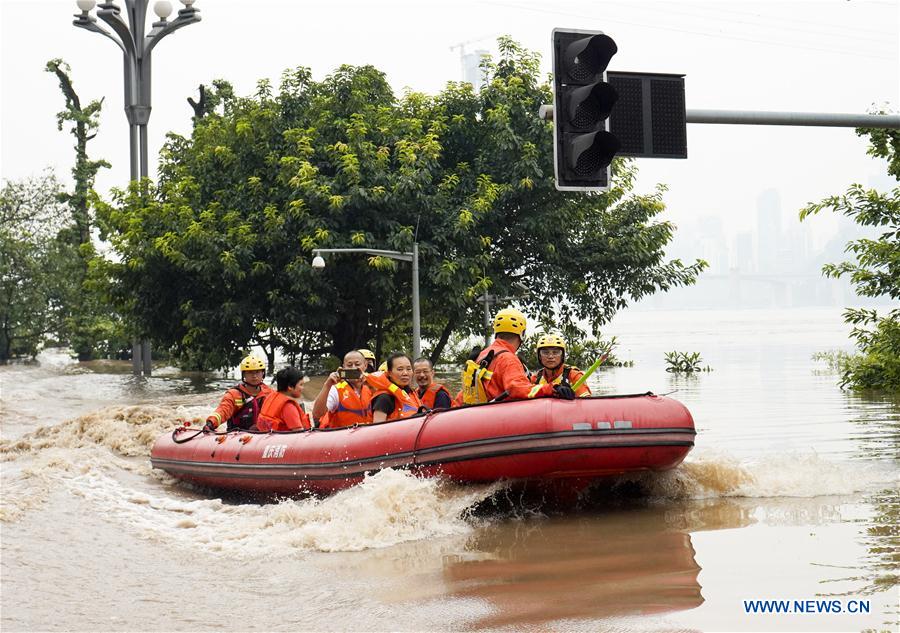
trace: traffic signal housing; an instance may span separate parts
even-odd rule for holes
[[[647,158],[687,158],[685,87],[684,75],[678,74],[609,71],[606,78],[620,96],[608,120],[609,130],[620,142],[619,156]]]
[[[567,191],[601,191],[609,188],[610,174],[609,165],[621,145],[619,139],[608,130],[608,120],[619,97],[616,89],[606,81],[606,69],[617,48],[615,42],[608,36],[599,31],[554,28],[552,32],[554,87],[554,161],[556,189]]]

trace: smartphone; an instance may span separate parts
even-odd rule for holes
[[[362,373],[360,369],[347,369],[340,367],[337,371],[340,377],[344,379],[355,380],[361,378]]]

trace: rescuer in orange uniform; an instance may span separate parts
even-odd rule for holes
[[[413,375],[412,361],[408,355],[398,352],[389,356],[386,362],[387,370],[382,376],[370,376],[368,381],[369,385],[375,385],[379,388],[372,397],[371,403],[373,422],[380,422],[388,420],[395,420],[413,416],[418,412],[422,404],[417,395],[412,381]]]
[[[307,380],[303,373],[294,367],[288,367],[277,372],[275,377],[278,391],[266,397],[262,405],[256,427],[261,431],[285,431],[305,429],[309,429],[311,424],[300,400],[304,385]]]
[[[328,376],[313,405],[313,417],[322,428],[336,428],[350,426],[357,424],[368,424],[372,422],[372,415],[370,406],[373,390],[365,383],[367,360],[358,350],[352,350],[345,354],[342,367]]]
[[[532,383],[536,385],[566,385],[571,388],[585,373],[576,367],[565,364],[566,342],[562,336],[557,334],[548,334],[540,337],[537,342],[536,347],[538,358],[542,368],[531,376]],[[588,397],[592,394],[586,383],[580,386],[574,394],[578,397]]]
[[[574,394],[570,388],[565,385],[532,385],[526,374],[525,367],[515,353],[522,343],[526,327],[526,318],[519,310],[508,308],[499,311],[494,318],[493,327],[495,338],[494,342],[479,353],[476,360],[467,362],[463,375],[463,400],[465,404],[472,404],[491,401],[506,391],[508,399],[527,399],[541,397],[558,397],[568,399],[574,398]]]
[[[452,397],[448,389],[442,384],[434,382],[434,368],[429,358],[421,357],[414,361],[413,366],[413,372],[416,383],[418,387],[417,394],[423,405],[430,409],[441,408],[450,408],[453,406],[452,401]]]
[[[363,356],[367,362],[367,366],[365,371],[368,373],[374,373],[376,370],[376,357],[374,353],[370,350],[365,348],[361,348],[358,350]]]
[[[241,429],[248,430],[256,424],[262,402],[266,396],[273,393],[272,389],[263,383],[265,375],[265,363],[257,357],[251,355],[244,358],[240,364],[242,382],[226,392],[215,411],[207,418],[204,430],[214,431],[223,422],[227,422],[227,430]]]

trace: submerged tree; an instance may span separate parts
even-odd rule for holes
[[[56,335],[64,327],[66,288],[72,260],[70,246],[57,238],[69,215],[60,199],[63,189],[52,173],[46,172],[39,177],[5,183],[0,191],[0,363],[5,363],[12,358],[34,356],[48,338]]]
[[[823,274],[834,279],[848,275],[858,295],[870,297],[889,297],[895,301],[900,300],[900,186],[889,192],[881,192],[854,184],[844,193],[807,206],[800,214],[801,219],[827,209],[843,214],[862,226],[879,227],[882,231],[878,239],[864,238],[848,242],[844,250],[853,256],[852,260],[823,266]],[[848,308],[844,314],[845,321],[854,326],[851,335],[856,341],[858,354],[839,358],[838,364],[842,374],[841,385],[859,389],[882,389],[900,392],[900,308],[880,313],[876,310]],[[856,134],[868,137],[870,142],[868,154],[888,160],[888,173],[900,181],[900,131],[883,129],[858,129]]]
[[[409,340],[410,272],[408,265],[380,257],[332,256],[323,272],[309,267],[314,248],[345,247],[410,250],[416,240],[420,250],[423,336],[433,343],[430,354],[436,359],[453,333],[479,332],[483,315],[477,297],[485,292],[508,296],[524,285],[523,308],[540,320],[562,326],[585,321],[594,332],[626,303],[672,286],[692,283],[705,264],[664,260],[664,250],[675,228],[655,218],[663,210],[662,189],[647,197],[631,193],[636,171],[633,162],[617,161],[612,189],[600,195],[558,193],[553,184],[551,124],[537,118],[538,107],[550,99],[549,86],[540,80],[538,58],[507,39],[500,39],[500,59],[485,64],[486,84],[477,94],[469,84],[451,83],[435,97],[410,91],[396,98],[382,73],[371,67],[342,67],[319,83],[305,67],[286,72],[277,91],[265,80],[251,97],[236,97],[227,82],[218,81],[205,93],[206,105],[189,138],[171,134],[163,152],[158,189],[145,196],[138,187],[118,194],[98,213],[121,260],[107,265],[115,277],[118,302],[154,340],[168,344],[194,367],[231,364],[246,345],[261,344],[271,354],[280,347],[307,356],[368,345],[382,349],[396,341]]]
[[[75,160],[71,172],[74,183],[73,192],[61,192],[60,198],[68,207],[68,220],[62,228],[59,236],[62,243],[69,245],[73,259],[68,278],[68,293],[64,300],[66,317],[59,335],[75,350],[80,360],[88,360],[98,353],[109,356],[126,346],[123,321],[103,298],[103,280],[91,275],[92,263],[97,257],[91,235],[95,224],[92,215],[92,189],[99,169],[110,166],[106,160],[92,160],[87,153],[87,144],[96,137],[102,105],[102,99],[83,104],[73,85],[70,66],[60,59],[53,59],[47,63],[45,70],[55,75],[65,100],[65,108],[57,114],[57,126],[60,131],[71,125],[71,133],[75,139]]]

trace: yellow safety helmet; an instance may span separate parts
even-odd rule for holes
[[[249,355],[240,362],[240,372],[249,371],[265,370],[266,366],[264,362],[258,358],[252,355]]]
[[[499,311],[496,315],[493,322],[493,330],[495,334],[502,332],[512,333],[524,338],[527,321],[525,317],[519,310],[511,308],[507,308]]]
[[[566,341],[560,334],[545,334],[539,338],[536,345],[536,349],[539,350],[543,348],[556,347],[561,348],[565,353],[566,349]]]
[[[383,361],[380,366],[379,364],[378,371],[385,372],[388,370],[388,366],[386,361]]]
[[[374,354],[371,350],[363,348],[357,350],[367,361],[371,361],[375,362],[376,358]]]

